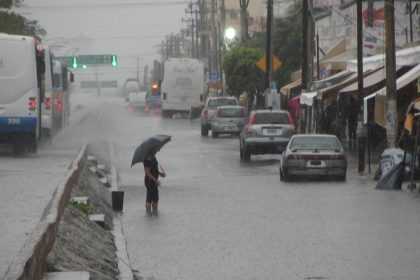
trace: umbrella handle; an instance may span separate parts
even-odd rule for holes
[[[160,168],[162,172],[166,174],[166,173],[160,164],[159,163],[159,168]]]

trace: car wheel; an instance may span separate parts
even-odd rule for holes
[[[202,126],[201,127],[201,135],[204,136],[208,136],[208,129],[206,127]]]
[[[344,174],[339,177],[339,180],[342,181],[346,181],[346,172],[344,172]]]
[[[290,175],[288,173],[287,168],[283,167],[283,171],[281,171],[282,177],[283,177],[283,181],[286,182],[290,181]]]
[[[243,157],[245,162],[249,162],[251,158],[251,156],[249,152],[245,149],[244,149],[243,153]]]

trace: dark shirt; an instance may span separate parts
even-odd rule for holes
[[[149,156],[145,159],[144,164],[145,169],[146,167],[150,168],[150,171],[154,178],[157,179],[158,179],[159,173],[158,167],[158,163],[157,159],[153,156]],[[156,184],[153,179],[148,178],[145,174],[145,183],[146,187],[152,186],[156,186]]]

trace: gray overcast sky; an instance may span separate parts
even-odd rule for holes
[[[173,0],[48,0],[24,0],[24,6],[14,10],[31,19],[38,20],[48,33],[47,42],[59,42],[58,37],[62,37],[72,39],[80,37],[91,38],[82,44],[73,41],[71,45],[56,51],[56,55],[72,54],[75,45],[79,50],[80,54],[117,54],[119,58],[119,69],[100,69],[101,73],[110,72],[132,76],[137,64],[135,56],[140,56],[141,69],[145,62],[151,65],[153,59],[158,58],[155,46],[160,44],[166,35],[177,32],[186,25],[181,22],[181,17],[185,18],[184,11],[187,7],[187,1]]]

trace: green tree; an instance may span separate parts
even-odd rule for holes
[[[8,10],[14,6],[19,6],[24,0],[0,0],[0,33],[14,34],[18,35],[37,36],[38,38],[41,36],[46,35],[46,31],[39,25],[37,21],[30,20],[24,17]]]
[[[292,73],[302,68],[302,44],[303,40],[302,23],[302,6],[301,2],[297,2],[288,8],[288,14],[285,18],[275,19],[273,23],[273,32],[272,36],[273,52],[282,62],[281,68],[275,73],[275,77],[280,86],[290,83]],[[259,33],[255,33],[250,41],[249,40],[248,46],[253,47],[257,47],[265,49],[266,43],[266,32],[261,32]]]
[[[226,83],[231,92],[231,94],[237,97],[247,90],[253,90],[262,91],[264,88],[264,73],[258,68],[256,64],[261,56],[263,55],[263,51],[259,48],[253,48],[241,45],[235,47],[224,56],[223,61],[223,68],[226,78]]]

